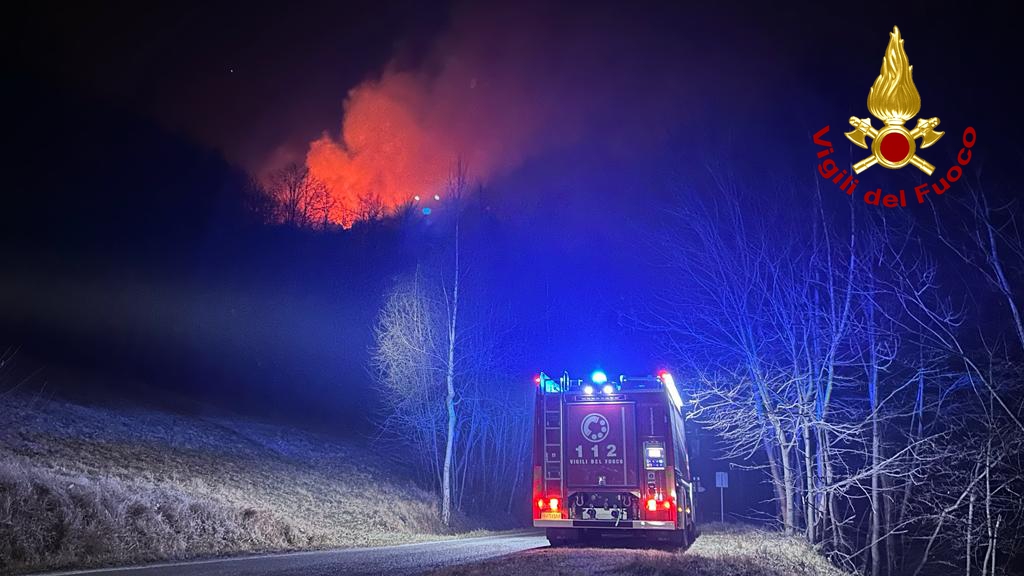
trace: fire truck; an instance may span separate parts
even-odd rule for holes
[[[542,373],[535,378],[536,386],[533,483],[533,526],[544,528],[552,546],[611,537],[636,537],[672,546],[688,546],[697,535],[694,519],[694,487],[691,481],[682,412],[683,403],[670,373],[663,371],[654,376],[638,377],[620,376],[616,382],[599,370],[586,379],[572,379],[566,371],[556,380]]]

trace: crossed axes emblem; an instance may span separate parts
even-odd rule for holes
[[[899,168],[908,164],[912,164],[930,176],[934,170],[933,165],[916,155],[915,141],[919,138],[923,139],[919,148],[927,148],[939,140],[945,134],[935,130],[940,121],[937,117],[926,119],[918,119],[918,125],[912,130],[907,130],[902,123],[888,123],[878,131],[873,127],[869,118],[850,117],[849,122],[856,129],[845,134],[849,140],[860,147],[867,149],[866,136],[872,139],[871,149],[872,155],[853,165],[854,172],[858,174],[877,163],[889,168]]]

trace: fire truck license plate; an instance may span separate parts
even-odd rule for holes
[[[561,519],[561,512],[541,512],[541,519],[546,520],[557,520]]]

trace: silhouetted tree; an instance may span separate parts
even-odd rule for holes
[[[284,224],[299,227],[317,227],[326,229],[329,225],[336,203],[328,186],[311,175],[305,165],[294,162],[271,173],[268,185],[268,192],[277,204],[277,221]]]
[[[799,532],[842,565],[872,575],[920,572],[943,550],[942,561],[955,561],[983,575],[994,575],[1021,543],[1019,496],[1024,487],[1024,390],[1020,347],[1005,345],[1004,330],[1017,343],[1020,330],[1011,271],[1024,268],[1024,257],[1011,217],[999,224],[982,195],[971,200],[973,221],[960,236],[945,235],[946,244],[982,273],[1009,311],[1001,323],[982,322],[976,310],[953,302],[957,295],[939,280],[943,273],[934,246],[908,216],[873,216],[846,224],[827,220],[815,203],[798,212],[777,212],[739,195],[734,183],[718,181],[720,194],[706,205],[689,201],[671,212],[659,242],[660,268],[670,279],[635,323],[662,336],[668,354],[693,374],[691,417],[722,436],[726,456],[763,467],[775,491],[779,523],[786,532]]]
[[[311,226],[325,230],[329,229],[332,223],[331,219],[337,206],[337,202],[328,186],[323,182],[307,174],[305,183],[308,195],[308,219]]]
[[[436,236],[423,235],[420,241],[434,243],[437,249],[418,266],[415,273],[398,281],[387,295],[376,325],[373,367],[387,407],[382,426],[382,439],[397,445],[403,457],[413,459],[421,479],[431,482],[439,494],[442,521],[450,524],[454,513],[470,508],[476,511],[509,511],[527,485],[522,481],[530,444],[530,404],[521,386],[502,385],[513,380],[508,341],[509,317],[485,299],[482,283],[467,282],[467,272],[473,260],[465,251],[481,243],[479,236],[469,236],[462,220],[467,183],[465,166],[455,163],[444,192],[444,204],[433,214]],[[404,218],[421,220],[425,216],[410,212]]]

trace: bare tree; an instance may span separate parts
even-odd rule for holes
[[[308,211],[307,219],[310,225],[325,230],[329,229],[332,223],[332,218],[338,204],[329,187],[323,182],[308,174],[305,181],[308,197],[307,205]]]
[[[961,220],[959,235],[948,232],[936,214],[936,227],[943,242],[966,263],[974,267],[1006,303],[1012,319],[1018,341],[1024,351],[1024,322],[1021,315],[1017,291],[1008,269],[1007,258],[1011,259],[1018,265],[1024,262],[1024,236],[1017,221],[1017,200],[1003,206],[991,207],[979,178],[977,183],[964,183],[969,195],[960,204],[966,217]]]
[[[436,429],[438,418],[427,416],[439,408],[443,413],[443,431],[441,435],[441,458],[434,460],[438,472],[441,498],[441,519],[447,526],[451,521],[456,481],[453,477],[458,468],[456,460],[456,434],[460,419],[458,411],[459,392],[466,384],[456,382],[463,351],[460,319],[462,268],[458,217],[456,212],[453,228],[452,266],[448,274],[441,272],[435,282],[423,283],[418,277],[411,285],[400,288],[389,297],[378,323],[376,334],[377,345],[374,356],[379,377],[384,386],[392,390],[397,386],[411,386],[419,391],[411,395],[407,394],[394,396],[400,401],[392,415],[406,424],[420,424],[428,429],[421,434],[429,438],[433,453],[437,453]],[[466,182],[464,169],[452,174],[448,189],[459,193]],[[406,410],[416,415],[417,422],[409,422],[405,413],[394,413]],[[410,411],[407,402],[424,404]],[[430,401],[436,398],[440,403],[436,405]]]
[[[746,220],[736,204],[725,202],[674,213],[664,247],[665,264],[677,275],[641,324],[665,334],[670,353],[696,372],[709,375],[701,380],[706,386],[695,394],[699,403],[693,415],[733,441],[730,456],[750,456],[759,449],[764,455],[767,471],[776,494],[780,523],[788,534],[796,527],[798,466],[795,455],[801,419],[798,399],[807,368],[801,353],[806,337],[799,329],[803,313],[800,286],[804,273],[793,266],[802,260],[784,249],[773,252],[774,242],[767,229]]]
[[[442,475],[442,520],[446,525],[450,523],[451,517],[452,489],[452,473],[455,438],[456,415],[455,368],[455,356],[459,307],[460,263],[458,224],[455,226],[454,269],[450,299],[445,289],[446,350],[445,367],[445,380],[446,390],[445,405],[447,416],[447,424],[444,461]]]
[[[383,201],[379,195],[372,193],[360,195],[358,199],[357,208],[353,216],[354,222],[375,222],[380,220],[386,215],[386,210]]]
[[[267,188],[256,178],[250,178],[247,183],[243,191],[243,207],[259,222],[265,224],[269,224],[274,222],[277,216],[278,208],[275,198]]]
[[[446,285],[442,283],[444,297],[446,330],[446,355],[445,376],[446,394],[445,405],[448,419],[447,423],[446,446],[442,480],[442,521],[447,525],[451,520],[452,498],[452,475],[455,441],[455,430],[457,422],[455,377],[456,371],[456,349],[460,301],[460,282],[463,271],[460,263],[459,202],[467,181],[465,168],[460,159],[450,175],[446,186],[449,192],[449,205],[454,209],[454,243],[450,293]]]
[[[304,164],[293,162],[271,173],[268,186],[269,195],[277,202],[278,222],[297,227],[309,226],[327,228],[336,204],[328,186],[311,175]]]
[[[889,215],[846,224],[828,220],[814,204],[801,214],[777,214],[742,199],[734,184],[715,178],[719,193],[714,203],[699,205],[691,201],[671,212],[661,237],[658,266],[672,279],[634,322],[661,335],[668,355],[694,373],[690,417],[723,437],[726,457],[764,470],[775,491],[778,524],[787,532],[798,532],[847,568],[874,575],[919,572],[933,562],[969,558],[962,565],[971,573],[994,574],[1021,542],[1019,497],[1021,486],[1024,395],[1019,348],[1006,348],[1000,333],[971,315],[967,302],[938,281],[940,271],[933,247],[909,218]],[[977,228],[969,228],[968,244],[947,243],[978,268],[1010,309],[1005,326],[1017,341],[1021,332],[1015,309],[1012,271],[1024,268],[1011,214],[994,224],[986,204],[975,199]],[[820,224],[800,227],[792,219]]]
[[[443,344],[443,328],[435,300],[430,297],[433,289],[418,273],[414,276],[398,283],[387,295],[376,324],[373,364],[388,410],[382,426],[382,435],[404,448],[402,457],[412,457],[418,465],[413,468],[421,473],[420,479],[441,486],[441,453],[444,449],[442,432],[445,421],[442,385],[444,369]]]

